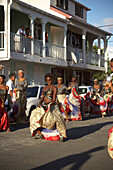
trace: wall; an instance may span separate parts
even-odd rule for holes
[[[44,78],[46,73],[50,73],[51,71],[51,70],[50,66],[41,64],[34,64],[34,65],[33,73],[34,83],[39,84],[43,84],[41,85],[45,84],[45,79]]]
[[[11,32],[12,32],[16,33],[21,26],[23,25],[26,27],[24,28],[29,27],[29,19],[27,15],[18,11],[14,10],[11,10]]]
[[[24,2],[37,8],[42,9],[46,11],[48,11],[50,7],[50,0],[18,0]]]
[[[63,46],[64,32],[63,28],[51,26],[51,43],[58,44],[58,45],[62,45]]]

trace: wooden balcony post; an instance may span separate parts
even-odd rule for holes
[[[31,42],[31,54],[34,55],[34,22],[35,18],[33,16],[29,15],[30,23],[31,35],[32,39]]]
[[[42,26],[42,32],[43,44],[43,57],[47,56],[46,55],[46,48],[45,35],[46,31],[45,33],[46,26],[46,22],[43,20],[41,20]]]
[[[105,63],[104,64],[105,68],[105,72],[109,71],[108,70],[108,62],[107,64],[108,56],[107,51],[108,39],[107,41],[105,37],[104,40],[104,53]]]
[[[86,30],[83,30],[82,33],[82,42],[83,56],[83,61],[85,65],[86,62]]]
[[[67,24],[66,27],[64,29],[64,59],[66,62],[67,58]]]
[[[98,62],[99,60],[98,65],[100,68],[100,60],[101,62],[100,58],[100,54],[101,56],[100,51],[101,47],[100,42],[101,38],[102,37],[98,36],[98,55],[99,59]]]

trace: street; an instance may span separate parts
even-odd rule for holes
[[[32,139],[30,135],[29,126],[27,123],[24,125],[11,125],[11,132],[0,132],[0,169],[9,169],[7,170],[19,169],[23,170],[30,169],[34,170],[37,169],[42,169],[47,170],[51,169],[58,170],[62,169],[63,170],[79,170],[77,169],[84,170],[113,170],[113,160],[109,156],[107,150],[108,135],[108,131],[113,125],[113,116],[102,118],[97,116],[93,116],[83,121],[66,122],[68,138],[65,142],[58,142],[48,141],[43,139],[37,140],[39,139]]]

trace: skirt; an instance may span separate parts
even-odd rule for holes
[[[50,140],[57,140],[60,138],[57,136],[61,135],[65,138],[67,137],[66,134],[66,128],[65,124],[64,119],[59,109],[57,104],[56,103],[53,105],[52,106],[48,105],[48,109],[45,111],[43,107],[40,108],[38,107],[32,111],[30,118],[30,128],[31,136],[33,136],[35,130],[37,130],[39,128],[43,128],[42,130],[42,134],[43,134],[45,139]],[[55,137],[57,138],[54,138]]]
[[[62,114],[64,118],[65,120],[66,118],[64,110],[65,112],[66,110],[68,117],[68,119],[73,121],[77,120],[81,120],[82,119],[81,112],[81,100],[80,96],[76,93],[76,89],[73,88],[70,95],[69,95],[65,98],[61,95],[58,96],[59,102],[60,100],[61,108],[60,107]],[[61,100],[62,99],[64,100]]]
[[[3,131],[1,130],[6,131],[9,127],[9,120],[7,112],[4,107],[0,106],[0,130]]]

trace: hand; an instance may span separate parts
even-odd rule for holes
[[[38,107],[41,108],[41,104],[39,104]]]
[[[72,89],[71,85],[70,87],[69,85],[68,90]]]
[[[14,88],[13,91],[18,91],[18,89],[16,88]]]

